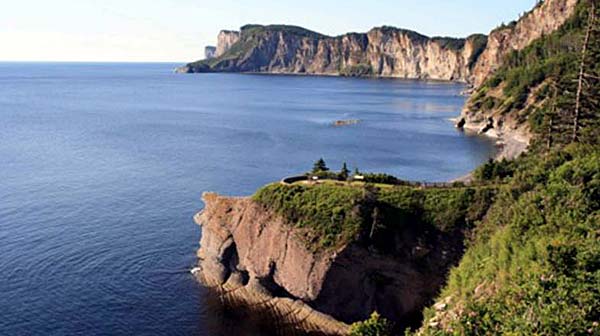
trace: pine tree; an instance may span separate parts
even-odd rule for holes
[[[342,166],[341,170],[338,176],[340,181],[345,181],[349,178],[350,172],[350,171],[347,166],[346,162],[344,162]]]
[[[570,142],[572,117],[572,111],[575,89],[573,81],[568,78],[561,78],[550,83],[551,97],[546,106],[544,125],[542,131],[545,132],[546,147],[549,149],[558,144],[565,144]]]
[[[327,167],[325,162],[323,158],[321,158],[314,163],[312,173],[316,173],[325,172],[329,171],[329,168]]]

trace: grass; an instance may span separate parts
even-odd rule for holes
[[[484,214],[495,194],[495,187],[419,188],[408,186],[396,186],[385,184],[366,184],[362,182],[347,183],[334,181],[321,181],[317,184],[302,182],[290,185],[275,183],[262,188],[252,197],[256,202],[284,217],[290,225],[302,230],[305,242],[311,250],[335,249],[340,248],[354,241],[362,240],[375,224],[379,226],[381,232],[402,230],[408,227],[430,228],[440,232],[449,232],[456,229],[465,229],[469,227]]]

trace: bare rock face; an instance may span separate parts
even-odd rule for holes
[[[241,33],[235,35],[231,32],[219,34],[219,45],[217,49],[217,57],[224,56],[222,60],[211,67],[208,71],[225,72],[255,72],[339,75],[351,75],[358,69],[365,70],[363,75],[370,75],[401,78],[415,78],[444,80],[467,81],[470,75],[469,62],[476,53],[480,53],[485,44],[476,49],[466,39],[438,38],[430,38],[411,31],[387,27],[374,28],[370,32],[363,34],[352,33],[337,37],[329,37],[297,27],[276,26],[250,26],[242,29]],[[235,56],[227,54],[232,41],[239,41],[240,47]],[[203,72],[208,69],[193,64],[187,65],[197,72]],[[464,47],[469,43],[469,48]]]
[[[290,300],[312,312],[307,322],[313,319],[320,321],[311,325],[325,325],[329,335],[348,329],[346,324],[365,319],[376,310],[386,317],[408,324],[421,321],[420,312],[432,299],[442,285],[448,268],[459,260],[462,250],[462,233],[419,232],[414,229],[407,229],[396,234],[392,250],[384,252],[371,246],[356,242],[334,251],[311,251],[300,237],[300,230],[249,198],[229,198],[206,192],[203,197],[206,207],[195,219],[202,227],[202,237],[198,254],[202,276],[206,283],[227,288],[234,282],[238,293],[255,293],[244,297],[274,297],[280,300]]]
[[[206,46],[205,49],[205,59],[210,59],[215,58],[216,52],[216,47],[212,46]]]
[[[231,47],[233,45],[238,42],[240,36],[240,32],[224,30],[219,33],[218,38],[218,43],[216,49],[215,57],[219,57],[226,53]]]
[[[517,21],[516,24],[499,28],[491,32],[488,39],[488,44],[486,48],[479,58],[473,72],[473,77],[472,82],[477,86],[481,84],[492,73],[501,65],[504,57],[513,50],[522,50],[535,40],[543,36],[553,32],[562,26],[574,13],[578,0],[545,0],[524,16]]]
[[[407,30],[390,27],[377,27],[366,33],[351,33],[336,37],[327,36],[298,27],[277,25],[269,26],[250,25],[243,27],[240,32],[223,31],[219,34],[216,54],[217,60],[209,65],[201,61],[188,64],[183,72],[263,72],[270,73],[393,77],[398,78],[446,80],[471,83],[478,86],[501,65],[504,58],[510,51],[523,49],[534,40],[559,28],[573,13],[578,0],[547,0],[542,2],[512,25],[501,27],[491,32],[489,37],[482,35],[474,35],[465,39],[429,37]],[[235,52],[228,52],[235,45]]]

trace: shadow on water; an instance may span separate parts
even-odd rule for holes
[[[275,311],[264,306],[251,305],[242,300],[223,299],[223,296],[218,291],[208,288],[205,298],[205,303],[208,308],[206,318],[207,328],[211,336],[301,336],[305,335],[314,336],[326,336],[329,334],[317,332],[311,332],[304,330],[288,316],[283,316]]]

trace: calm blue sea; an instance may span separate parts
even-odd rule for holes
[[[194,265],[201,232],[191,218],[203,206],[199,198],[204,190],[231,195],[248,195],[264,184],[307,169],[321,156],[335,169],[344,161],[362,170],[387,173],[414,180],[443,181],[463,175],[487,159],[495,149],[490,141],[457,132],[448,119],[458,114],[464,102],[459,84],[407,81],[225,74],[179,75],[171,73],[176,64],[118,64],[0,63],[0,335],[216,335],[209,328],[211,314],[205,303],[205,293],[188,272]],[[361,124],[336,128],[331,125],[337,119],[361,119]]]

